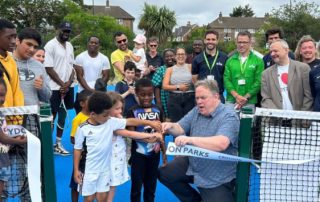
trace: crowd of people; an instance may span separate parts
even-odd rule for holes
[[[77,115],[73,120],[70,140],[74,147],[73,173],[70,184],[72,195],[72,201],[78,201],[79,193],[84,197],[84,201],[113,201],[116,187],[130,180],[127,165],[128,141],[122,137],[128,137],[133,139],[130,146],[131,186],[130,200],[134,202],[141,202],[141,194],[143,186],[143,201],[152,202],[155,198],[157,179],[173,192],[178,199],[185,202],[216,201],[229,202],[234,201],[236,170],[236,163],[210,160],[193,157],[177,157],[168,163],[165,154],[164,135],[173,135],[176,146],[190,145],[237,156],[239,126],[240,122],[237,111],[245,107],[254,110],[258,105],[264,108],[290,110],[320,111],[320,64],[316,43],[310,36],[302,36],[293,54],[290,50],[281,29],[269,29],[265,34],[269,49],[269,53],[262,57],[253,50],[251,33],[247,31],[239,32],[235,40],[237,49],[229,55],[218,49],[219,33],[214,30],[208,30],[202,38],[193,41],[193,52],[188,55],[183,47],[165,49],[162,54],[158,52],[159,41],[154,37],[147,39],[142,35],[137,35],[133,41],[135,45],[132,51],[128,47],[128,38],[123,32],[114,33],[114,42],[117,48],[111,55],[110,59],[99,51],[100,39],[96,36],[89,36],[87,43],[87,50],[74,57],[74,47],[69,41],[72,25],[68,22],[63,22],[59,25],[56,36],[45,44],[43,50],[41,36],[37,30],[30,28],[24,28],[17,34],[15,27],[12,23],[4,19],[0,19],[0,101],[2,107],[38,105],[42,102],[50,103],[53,119],[57,118],[56,131],[56,142],[53,146],[55,154],[70,155],[61,142],[68,109],[75,108]],[[2,149],[0,155],[0,193],[4,188],[3,182],[8,181],[8,149]],[[2,129],[0,135],[0,143],[5,144],[24,144],[26,139],[8,139]],[[116,83],[115,92],[106,92],[111,69],[113,69]],[[159,167],[161,150],[164,165]],[[78,82],[78,91],[74,93],[74,86]],[[1,121],[2,128],[6,125]]]

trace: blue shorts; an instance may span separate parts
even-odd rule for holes
[[[7,182],[9,180],[10,176],[10,166],[6,167],[4,167],[0,168],[0,181],[2,181]]]

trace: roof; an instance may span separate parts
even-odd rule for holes
[[[267,19],[263,17],[219,17],[208,25],[212,28],[229,28],[248,29],[259,29],[265,21]]]
[[[102,7],[102,5],[100,6],[94,6],[94,13],[96,14],[100,14],[107,15],[113,17],[117,19],[129,19],[134,20],[135,18],[124,10],[119,6],[110,6],[108,7],[104,5]],[[92,8],[90,10],[92,13]]]
[[[177,28],[175,28],[174,35],[173,33],[174,37],[181,37],[188,33],[188,32],[198,26],[196,24],[192,25],[189,24],[185,26],[181,26]]]

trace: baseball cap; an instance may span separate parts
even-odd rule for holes
[[[72,30],[71,23],[69,22],[63,22],[59,25],[59,29],[63,30],[67,30],[71,31]]]
[[[138,34],[134,39],[133,41],[139,44],[145,44],[146,42],[146,37],[144,35],[140,34]]]

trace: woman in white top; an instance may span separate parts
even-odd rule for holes
[[[191,69],[191,65],[186,63],[186,53],[184,48],[177,48],[176,53],[176,65],[172,66],[173,67],[168,68],[165,74],[162,87],[165,90],[169,91],[168,108],[169,117],[172,122],[177,122],[195,106],[194,87],[193,88]]]

